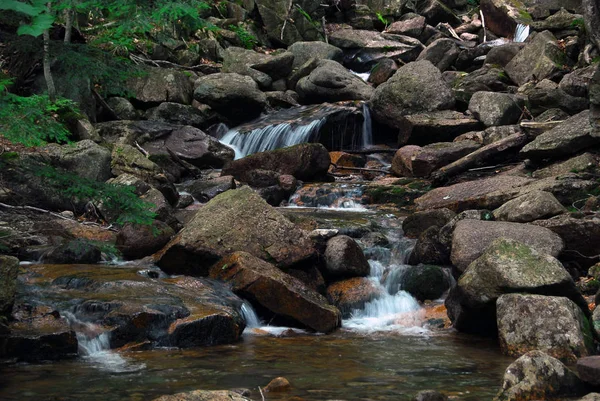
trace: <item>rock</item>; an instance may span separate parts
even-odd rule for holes
[[[412,401],[447,401],[448,397],[441,393],[437,391],[433,390],[423,390],[425,391],[421,391],[414,397],[413,397]]]
[[[524,195],[509,201],[493,212],[496,220],[523,223],[531,222],[535,220],[548,218],[567,212],[566,208],[560,204],[556,198],[550,193],[542,191],[533,191]]]
[[[597,157],[590,153],[585,153],[562,162],[556,163],[544,168],[537,170],[532,173],[532,178],[545,178],[566,175],[575,171],[578,172],[594,171],[599,164]]]
[[[411,238],[416,238],[423,232],[430,227],[436,227],[440,228],[447,224],[452,218],[456,216],[456,213],[446,208],[436,209],[416,212],[411,214],[404,219],[402,223],[402,229],[406,237]]]
[[[209,267],[223,257],[233,252],[244,251],[263,259],[271,261],[280,267],[284,268],[313,257],[315,251],[307,234],[294,225],[276,210],[271,207],[252,190],[248,186],[228,191],[217,196],[198,211],[194,217],[178,235],[162,250],[157,255],[157,265],[170,274],[189,274],[199,276],[207,276]]]
[[[101,259],[101,252],[98,247],[84,240],[78,239],[66,243],[57,247],[44,256],[43,259],[45,263],[60,264],[91,264],[98,263]]]
[[[402,277],[402,283],[401,288],[409,293],[419,301],[423,302],[427,300],[435,300],[441,297],[450,285],[449,281],[442,269],[438,266],[428,265],[423,265],[408,268],[404,273]]]
[[[292,64],[294,61],[294,56],[291,52],[286,52],[275,54],[263,54],[250,50],[237,47],[229,47],[223,53],[223,73],[235,73],[253,78],[260,87],[264,89],[271,87],[272,82],[282,78],[286,78],[292,72]]]
[[[158,106],[147,111],[144,117],[149,120],[158,121],[179,125],[186,125],[198,128],[207,128],[217,121],[217,115],[208,106],[200,107],[196,107],[189,105],[184,105],[176,103],[164,102]]]
[[[281,174],[291,175],[300,180],[305,181],[312,181],[322,179],[327,173],[330,163],[330,157],[328,151],[323,145],[314,143],[296,145],[291,147],[256,153],[234,161],[223,169],[222,175],[231,175],[240,180],[249,171],[258,169],[275,171]]]
[[[423,149],[419,146],[413,145],[408,145],[402,147],[396,151],[392,160],[391,171],[394,175],[401,177],[408,176],[412,176],[412,158],[416,156]]]
[[[374,88],[386,82],[398,69],[398,65],[393,59],[386,58],[379,61],[373,68],[370,75],[369,74],[368,82],[373,84]]]
[[[465,156],[478,149],[480,145],[472,141],[462,141],[458,142],[446,142],[430,144],[418,149],[408,144],[409,149],[414,149],[414,153],[410,152],[406,152],[400,149],[396,153],[392,162],[392,172],[401,171],[403,176],[423,177],[427,177],[434,171]],[[404,157],[408,153],[410,157]]]
[[[513,42],[509,42],[500,46],[492,47],[488,53],[486,57],[485,64],[492,66],[496,65],[504,68],[518,53],[525,45],[524,43]]]
[[[258,116],[264,109],[266,105],[266,96],[259,90],[257,85],[252,78],[233,73],[218,73],[201,77],[195,82],[194,98],[201,103],[205,103],[215,110],[235,122],[239,123],[250,120]]]
[[[579,97],[588,97],[588,88],[595,71],[594,65],[578,69],[577,69],[563,77],[559,84],[559,88],[569,95]]]
[[[295,90],[299,93],[300,101],[305,104],[340,101],[345,100],[370,100],[373,91],[371,87],[360,78],[346,69],[340,64],[334,61],[328,60],[322,60],[314,70],[307,76],[299,80]]]
[[[563,241],[559,236],[548,229],[529,224],[473,220],[461,220],[456,225],[453,233],[451,259],[454,266],[461,271],[465,271],[469,264],[482,255],[487,247],[497,238],[502,237],[518,241],[532,247],[541,253],[557,257],[564,248]]]
[[[536,35],[505,67],[506,72],[510,78],[520,86],[528,82],[534,78],[537,80],[542,80],[561,70],[560,69],[569,62],[564,53],[557,44],[557,39],[547,30]]]
[[[341,63],[343,60],[343,53],[341,49],[327,43],[318,41],[312,41],[308,42],[296,42],[288,47],[288,51],[294,55],[294,59],[292,67],[295,69],[300,67],[313,58],[320,60],[332,60]]]
[[[409,257],[408,263],[412,265],[423,264],[446,265],[450,263],[450,251],[449,246],[442,244],[439,237],[439,227],[435,226],[431,226],[421,233]]]
[[[420,38],[424,31],[426,26],[426,21],[425,17],[419,15],[408,19],[394,22],[388,26],[385,31],[386,33],[410,36],[416,38]]]
[[[460,21],[457,16],[453,13],[451,9],[445,5],[442,1],[434,0],[425,0],[421,2],[420,1],[418,10],[419,14],[425,17],[429,25],[435,26],[440,23],[444,23],[446,22],[452,25],[458,25]]]
[[[271,91],[265,93],[267,98],[267,102],[269,106],[276,109],[283,108],[288,108],[301,105],[297,102],[299,98],[296,92],[290,91],[284,91],[286,92],[278,91]]]
[[[457,330],[473,333],[496,334],[496,300],[505,293],[528,293],[568,297],[582,308],[587,308],[586,303],[579,292],[572,278],[559,261],[549,255],[541,253],[519,241],[503,237],[500,237],[491,242],[481,256],[471,263],[458,280],[457,285],[451,291],[446,301],[448,314]]]
[[[493,126],[508,125],[517,123],[522,115],[522,108],[525,104],[522,100],[511,94],[488,92],[481,91],[474,94],[471,98],[469,104],[469,109],[475,117],[488,127]]]
[[[338,235],[327,241],[327,246],[325,252],[325,267],[323,271],[324,275],[327,279],[335,279],[356,277],[369,275],[370,267],[366,258],[360,246],[351,238],[345,235]]]
[[[586,149],[600,143],[600,135],[595,133],[590,123],[589,116],[589,111],[584,111],[565,121],[549,131],[537,137],[522,149],[520,153],[521,157],[537,160],[544,159],[565,157]]]
[[[105,181],[112,177],[111,170],[111,152],[106,148],[101,146],[90,139],[79,141],[72,145],[67,145],[49,144],[43,149],[49,158],[51,164],[62,168],[81,177],[96,181]]]
[[[328,286],[326,291],[329,302],[340,310],[342,314],[342,318],[348,318],[354,310],[360,310],[364,309],[365,304],[381,296],[381,289],[370,280],[364,277],[355,277],[340,281],[336,281]]]
[[[448,70],[455,62],[460,52],[458,47],[453,39],[442,38],[434,41],[426,47],[417,59],[417,61],[424,60],[428,60],[442,72]]]
[[[277,377],[269,382],[267,386],[264,389],[265,392],[283,392],[288,391],[291,389],[291,385],[288,380],[284,377]]]
[[[591,393],[578,400],[579,401],[600,401],[600,393]]]
[[[319,294],[310,290],[300,281],[278,269],[273,265],[245,252],[236,252],[221,260],[210,269],[210,277],[228,282],[234,292],[258,304],[279,316],[296,321],[316,331],[327,333],[333,331],[341,325],[341,315],[338,309],[328,304],[325,298]]]
[[[502,389],[493,401],[511,401],[545,399],[550,398],[572,396],[584,394],[585,388],[583,384],[576,375],[557,359],[552,357],[541,351],[536,350],[527,353],[519,358],[508,367],[504,375]]]
[[[235,189],[236,187],[234,177],[230,176],[224,176],[206,180],[195,180],[182,187],[196,199],[201,202],[207,202],[216,196],[231,189]]]
[[[119,250],[125,259],[139,259],[148,256],[162,248],[171,238],[175,234],[174,230],[165,223],[160,221],[155,221],[150,225],[142,225],[129,223],[124,225],[117,235],[116,245]]]
[[[465,133],[482,128],[482,124],[474,118],[463,113],[448,110],[423,113],[411,114],[405,117],[407,123],[400,127],[400,131],[398,135],[398,143],[401,144],[409,143],[415,145],[432,145],[438,142],[451,142],[458,136]]]
[[[109,97],[106,101],[109,106],[116,115],[119,120],[135,120],[139,118],[139,113],[131,103],[130,101],[122,97]]]
[[[506,294],[499,297],[497,303],[497,312],[498,332],[500,344],[503,353],[512,356],[520,356],[530,351],[537,350],[543,351],[549,355],[568,363],[574,363],[579,357],[586,356],[592,353],[594,348],[594,341],[589,322],[578,306],[569,299],[562,297],[555,297],[538,295]]]
[[[129,79],[126,86],[126,90],[135,101],[147,104],[156,104],[166,102],[180,103],[188,105],[192,103],[193,86],[188,76],[184,72],[172,69],[149,67],[144,67],[145,74]]]
[[[579,358],[577,361],[577,371],[581,380],[590,385],[596,387],[600,386],[600,356],[589,356],[587,357]]]
[[[506,92],[511,81],[503,69],[493,65],[484,65],[483,67],[468,74],[459,76],[452,79],[449,83],[452,87],[457,100],[462,103],[468,104],[474,93],[481,91],[502,92]]]
[[[310,15],[316,21],[320,21],[323,15],[323,11],[318,1],[303,1],[301,10],[291,6],[291,0],[280,1],[276,0],[255,0],[256,6],[268,37],[270,41],[277,45],[290,45],[299,41],[312,41],[321,40],[321,28],[315,25],[305,17],[303,13]]]
[[[16,292],[18,269],[19,271],[19,260],[15,257],[0,255],[0,326],[3,322],[1,321],[10,316],[13,306]]]
[[[535,84],[529,83],[519,88],[519,94],[527,96],[528,100],[528,107],[533,115],[537,115],[553,108],[559,108],[571,115],[581,112],[589,107],[589,102],[587,98],[583,97],[575,97],[570,95],[565,92],[554,82],[549,79],[545,79]]]
[[[191,392],[179,393],[172,395],[164,395],[154,399],[153,401],[249,401],[251,400],[233,391],[224,391],[226,390],[218,391],[196,390]]]

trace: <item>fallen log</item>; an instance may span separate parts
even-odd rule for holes
[[[340,166],[334,163],[330,163],[335,169],[342,170],[346,170],[364,172],[375,172],[379,173],[390,174],[390,172],[386,170],[368,168],[350,167]]]

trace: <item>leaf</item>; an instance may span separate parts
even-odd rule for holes
[[[51,27],[55,19],[53,16],[46,14],[41,14],[33,17],[31,24],[25,25],[20,26],[17,32],[20,35],[30,35],[35,37],[40,36],[43,32]]]
[[[44,9],[40,10],[39,8],[23,2],[14,0],[3,0],[0,3],[0,10],[6,10],[13,11],[25,14],[29,16],[34,17],[40,14]]]

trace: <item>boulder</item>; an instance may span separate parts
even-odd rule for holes
[[[291,390],[292,387],[289,381],[284,377],[278,377],[270,381],[264,389],[265,392],[285,392]]]
[[[560,71],[564,65],[569,62],[565,54],[560,48],[554,35],[547,30],[536,35],[505,67],[506,72],[511,79],[520,86],[528,82],[534,78],[537,80],[542,80],[550,77],[555,73]]]
[[[460,220],[456,225],[453,233],[451,259],[454,266],[461,271],[465,271],[469,264],[481,256],[494,239],[502,237],[518,241],[534,248],[539,252],[557,257],[564,248],[563,240],[556,234],[548,229],[530,224],[521,224],[517,223],[474,220]]]
[[[115,245],[125,259],[139,259],[150,255],[159,250],[168,243],[171,237],[175,234],[174,230],[165,223],[161,221],[155,221],[150,225],[142,225],[130,223],[125,224],[118,234]]]
[[[292,6],[292,0],[255,0],[256,7],[267,34],[269,40],[278,47],[282,45],[291,45],[296,42],[301,41],[314,41],[321,40],[322,30],[319,26],[313,23],[313,21],[320,21],[322,16],[324,15],[323,10],[318,1],[303,1],[301,9]],[[306,15],[310,16],[311,20],[307,19]]]
[[[504,68],[518,53],[525,45],[524,43],[514,42],[510,42],[499,46],[492,47],[488,53],[486,57],[485,64],[492,66],[496,65]]]
[[[271,87],[272,82],[282,78],[286,78],[292,72],[292,65],[294,61],[294,56],[291,52],[286,52],[275,54],[264,54],[238,47],[229,47],[223,53],[223,73],[235,73],[253,78],[261,88],[266,89]]]
[[[503,93],[487,92],[482,91],[474,93],[469,102],[469,109],[475,117],[488,127],[493,126],[508,125],[517,123],[523,113],[522,108],[525,103],[514,95]]]
[[[417,61],[424,60],[428,60],[442,72],[448,70],[453,65],[457,58],[460,51],[454,39],[441,38],[434,41],[424,49],[417,59]]]
[[[420,391],[416,396],[412,398],[412,401],[447,401],[448,397],[441,393],[437,391],[431,390],[423,390],[425,391]]]
[[[110,97],[105,101],[115,114],[119,120],[135,120],[139,118],[140,114],[131,103],[130,101],[125,98],[121,97]]]
[[[191,194],[196,199],[201,202],[207,202],[216,196],[231,189],[235,189],[236,187],[234,177],[230,176],[223,176],[207,180],[194,180],[183,185],[183,189]]]
[[[77,239],[68,242],[53,249],[43,257],[44,263],[59,264],[91,264],[98,263],[101,259],[101,252],[98,247],[87,241],[81,239]]]
[[[459,135],[482,128],[482,124],[477,119],[460,112],[448,110],[412,114],[405,116],[406,123],[399,127],[398,142],[400,145],[408,143],[415,145],[433,145],[438,142],[451,142]]]
[[[207,128],[212,124],[217,122],[217,115],[209,107],[204,105],[197,107],[190,105],[183,105],[178,103],[164,102],[154,108],[148,110],[145,114],[145,118],[148,120],[157,121],[179,125],[183,125],[192,126],[198,128]]]
[[[496,220],[523,223],[531,222],[535,220],[549,218],[567,212],[566,208],[550,193],[543,191],[533,191],[507,202],[493,212]]]
[[[16,291],[18,271],[19,269],[19,260],[15,257],[0,255],[0,327],[2,324],[4,319],[10,316],[13,307]]]
[[[394,22],[387,27],[385,31],[387,33],[393,34],[410,36],[416,38],[420,38],[424,31],[426,26],[426,21],[425,17],[419,15],[414,17],[407,19]]]
[[[402,223],[402,229],[405,237],[412,238],[416,238],[423,232],[430,227],[436,227],[440,228],[447,224],[452,218],[456,216],[456,213],[446,208],[442,208],[440,209],[436,209],[416,212],[411,214],[404,219]]]
[[[435,26],[441,23],[449,23],[452,25],[457,25],[461,22],[458,18],[446,4],[439,0],[425,0],[418,3],[418,13],[426,18],[428,24]]]
[[[430,144],[418,149],[409,144],[408,147],[416,152],[406,152],[400,149],[396,153],[392,162],[392,172],[401,171],[403,176],[424,177],[429,176],[432,172],[465,156],[481,147],[482,146],[472,141],[461,141],[459,142],[446,142]],[[403,157],[407,153],[411,155],[408,157]]]
[[[510,79],[504,70],[498,66],[494,65],[484,65],[483,67],[468,74],[463,74],[452,78],[449,83],[457,100],[462,103],[468,104],[474,93],[482,91],[493,92],[504,92],[508,90],[508,86],[512,84]]]
[[[296,42],[289,46],[287,50],[293,54],[294,58],[292,68],[298,68],[313,58],[320,60],[332,60],[341,63],[343,60],[343,51],[340,49],[328,43],[317,41],[312,41],[308,42]]]
[[[532,172],[532,178],[545,178],[566,175],[573,172],[584,172],[597,170],[600,164],[597,156],[591,153],[585,153],[569,159],[563,162],[559,162]]]
[[[600,356],[590,356],[586,357],[580,358],[577,361],[577,371],[581,380],[595,387],[600,386]]]
[[[461,276],[446,301],[449,316],[457,330],[474,333],[492,334],[496,332],[496,300],[505,293],[524,293],[550,295],[567,297],[574,301],[582,308],[587,308],[586,303],[577,289],[573,280],[561,263],[552,256],[539,252],[534,248],[512,239],[501,237],[491,242],[482,255],[471,263]]]
[[[291,175],[300,180],[307,181],[312,181],[323,179],[327,173],[330,163],[330,157],[328,151],[323,145],[315,143],[308,143],[285,148],[257,153],[250,155],[232,162],[222,170],[222,175],[231,175],[238,179],[243,180],[243,178],[249,171],[258,169],[275,171],[281,174]]]
[[[340,281],[336,281],[328,286],[326,291],[329,302],[340,310],[343,318],[348,318],[354,310],[360,310],[364,309],[365,304],[383,295],[380,287],[376,285],[369,279],[364,277],[355,277]]]
[[[589,100],[585,97],[576,97],[568,94],[560,88],[558,84],[549,79],[545,79],[536,83],[531,82],[521,87],[518,93],[528,98],[528,110],[541,121],[538,115],[548,110],[557,108],[564,111],[570,115],[576,114],[589,108]]]
[[[44,148],[44,152],[49,158],[50,163],[54,166],[60,167],[79,176],[90,180],[103,182],[112,177],[111,170],[111,151],[89,139],[67,145],[49,144]]]
[[[224,390],[220,391],[198,390],[187,392],[170,395],[164,395],[152,400],[155,401],[249,401],[251,400],[233,391],[228,391]]]
[[[577,69],[570,73],[565,75],[561,80],[559,84],[559,88],[569,95],[583,98],[588,97],[588,88],[595,71],[595,66],[589,66],[583,68]]]
[[[432,265],[422,265],[408,268],[404,273],[401,280],[401,289],[409,293],[419,301],[423,302],[427,300],[435,300],[441,297],[450,287],[450,282],[448,278],[441,267]]]
[[[578,401],[600,401],[600,393],[591,393],[577,400]]]
[[[569,156],[600,143],[600,135],[594,131],[592,125],[590,124],[589,111],[584,111],[568,119],[554,128],[540,135],[522,149],[520,153],[521,157],[535,160],[557,158]]]
[[[544,352],[551,356],[568,363],[574,363],[579,358],[591,354],[594,350],[594,343],[593,336],[588,320],[579,307],[568,298],[538,295],[506,294],[499,297],[496,304],[499,341],[503,353],[510,356],[520,356],[530,351],[539,350]]]
[[[289,267],[314,256],[315,252],[311,242],[306,233],[298,228],[276,210],[270,206],[256,193],[248,187],[225,192],[217,196],[200,209],[186,227],[157,254],[157,264],[166,272],[173,274],[189,274],[197,276],[207,276],[209,267],[223,257],[233,252],[244,251],[263,259],[268,260],[283,268]]]
[[[193,85],[188,76],[182,71],[172,69],[149,67],[145,67],[144,71],[145,73],[128,80],[126,86],[126,90],[130,97],[137,102],[154,105],[165,102],[171,102],[191,105],[193,98]]]
[[[372,83],[375,88],[376,87],[386,82],[398,69],[398,65],[393,59],[385,58],[378,62],[372,69],[367,82]]]
[[[239,123],[250,120],[258,116],[264,109],[266,105],[266,97],[264,93],[260,91],[257,84],[252,78],[233,73],[218,73],[201,77],[195,82],[194,99],[201,103],[207,104],[216,111],[235,122]]]
[[[506,369],[503,379],[502,389],[493,401],[509,401],[534,400],[581,395],[585,393],[585,387],[577,375],[566,367],[563,363],[541,351],[535,350],[527,353],[519,358]]]
[[[299,280],[285,273],[273,265],[248,253],[240,251],[225,257],[211,268],[209,273],[211,278],[222,280],[227,282],[235,293],[265,308],[280,317],[294,320],[316,331],[327,333],[333,331],[341,325],[341,315],[338,309],[328,303],[324,297],[308,288]]]
[[[338,235],[328,240],[325,252],[325,266],[323,270],[324,276],[328,279],[341,279],[368,275],[370,271],[370,266],[362,250],[355,240],[345,235]]]
[[[420,234],[414,247],[409,256],[408,263],[412,265],[421,264],[445,265],[450,264],[450,248],[440,241],[439,233],[440,229],[436,226],[431,226]]]
[[[340,64],[331,60],[322,60],[314,70],[307,76],[299,80],[295,89],[299,96],[302,103],[307,104],[314,103],[333,102],[347,100],[370,100],[373,89],[359,77],[353,74]]]

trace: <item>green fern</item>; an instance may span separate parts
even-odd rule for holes
[[[258,39],[244,28],[240,26],[230,25],[228,28],[236,34],[242,43],[243,46],[247,49],[253,49],[258,43]]]

